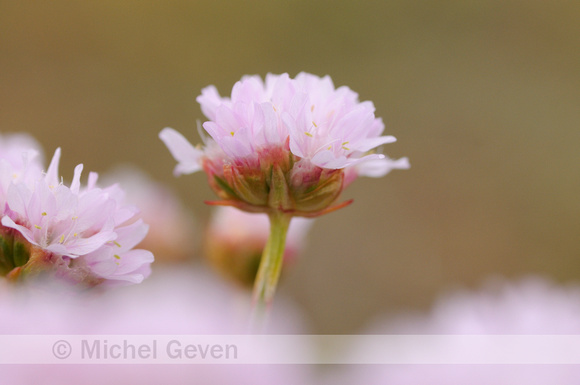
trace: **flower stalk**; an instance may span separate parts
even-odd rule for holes
[[[255,280],[253,294],[254,312],[259,313],[264,312],[272,302],[280,275],[283,262],[283,258],[285,247],[286,236],[292,216],[283,212],[278,211],[274,211],[269,214],[270,226],[270,234],[262,255],[257,275]]]

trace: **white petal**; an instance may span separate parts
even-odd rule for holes
[[[397,160],[390,159],[386,157],[382,159],[373,159],[368,161],[364,161],[355,166],[358,176],[377,177],[381,177],[387,174],[394,169],[406,169],[410,168],[409,159],[405,157]]]
[[[200,159],[203,155],[203,151],[192,146],[186,138],[178,132],[170,128],[165,128],[160,132],[159,137],[166,145],[173,156],[178,162],[178,163],[174,171],[175,175],[188,174],[201,170]]]
[[[362,152],[366,152],[370,150],[383,144],[391,143],[396,142],[396,138],[393,136],[383,136],[379,137],[373,138],[368,138],[357,142],[356,146],[353,150]]]
[[[61,149],[57,148],[54,154],[48,169],[46,173],[45,179],[49,185],[55,186],[59,184],[59,178],[58,174],[59,162],[61,153]]]
[[[83,164],[80,164],[75,167],[74,174],[74,176],[70,188],[73,193],[78,194],[80,189],[80,181],[81,175],[83,168]]]

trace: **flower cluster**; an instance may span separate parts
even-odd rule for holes
[[[344,86],[336,89],[328,76],[322,78],[301,72],[293,79],[286,74],[278,75],[267,74],[265,81],[256,76],[247,76],[235,84],[230,97],[221,97],[214,86],[206,87],[197,99],[203,112],[210,119],[202,125],[211,138],[205,138],[205,148],[195,148],[179,133],[167,127],[159,135],[178,162],[175,174],[188,174],[202,169],[207,173],[210,185],[222,200],[221,204],[232,205],[247,211],[262,212],[280,211],[295,216],[316,216],[331,210],[344,187],[358,176],[381,176],[396,168],[409,168],[407,159],[392,160],[374,151],[378,146],[396,141],[393,136],[381,136],[384,129],[383,121],[374,115],[375,108],[371,101],[359,102],[357,93]]]
[[[13,279],[46,272],[51,272],[65,280],[90,286],[101,284],[139,283],[150,274],[150,264],[154,257],[149,251],[133,249],[146,235],[149,226],[135,218],[138,212],[137,208],[123,203],[124,193],[116,184],[105,188],[97,187],[97,173],[89,173],[87,186],[83,188],[80,181],[83,165],[79,164],[75,169],[70,187],[61,182],[58,171],[61,150],[57,149],[46,172],[42,172],[43,167],[37,156],[38,151],[19,140],[9,147],[9,141],[3,139],[0,157],[0,209],[1,217],[0,238],[0,273]]]

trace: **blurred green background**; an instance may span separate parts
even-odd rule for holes
[[[202,174],[173,178],[174,161],[156,135],[166,125],[181,131],[196,144],[196,120],[204,120],[195,98],[203,87],[214,83],[224,96],[242,75],[306,71],[332,77],[336,86],[346,85],[359,93],[361,100],[372,100],[387,126],[386,133],[396,136],[399,142],[385,146],[385,153],[394,158],[408,156],[413,167],[407,171],[396,171],[382,179],[360,179],[346,190],[343,198],[355,198],[353,206],[320,218],[311,232],[306,253],[286,273],[279,291],[297,300],[311,321],[313,334],[354,333],[373,316],[392,311],[427,308],[441,290],[455,286],[475,286],[492,273],[512,277],[528,274],[543,274],[562,282],[580,279],[580,23],[580,3],[576,1],[269,1],[49,1],[41,2],[0,0],[0,131],[28,131],[44,145],[49,157],[58,145],[64,149],[60,172],[69,179],[77,162],[102,174],[120,163],[133,163],[174,188],[203,224],[211,210],[202,201],[215,198]]]

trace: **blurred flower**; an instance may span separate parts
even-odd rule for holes
[[[23,180],[18,178],[12,181],[6,191],[4,212],[1,220],[2,262],[4,272],[14,279],[51,271],[57,276],[71,282],[92,286],[103,283],[108,285],[124,283],[139,283],[150,274],[150,264],[154,257],[149,251],[133,249],[145,236],[148,227],[140,220],[132,220],[139,210],[123,203],[123,191],[115,185],[103,189],[96,187],[97,173],[90,173],[87,188],[81,188],[80,178],[83,167],[81,163],[76,167],[70,188],[61,182],[58,172],[61,149],[57,149],[45,174],[37,172]]]
[[[103,177],[105,185],[114,181],[120,181],[120,185],[126,193],[126,201],[138,207],[140,211],[134,218],[141,219],[149,225],[149,231],[139,246],[154,253],[157,262],[174,262],[187,260],[192,257],[194,246],[193,235],[195,231],[195,225],[193,217],[183,205],[174,192],[165,185],[154,181],[145,173],[136,167],[125,166],[116,169]]]
[[[517,282],[492,280],[480,292],[453,292],[441,297],[428,316],[404,315],[379,321],[365,332],[371,334],[418,334],[441,335],[457,334],[470,335],[535,335],[580,334],[580,286],[561,287],[539,277],[531,277]],[[569,385],[576,384],[580,375],[580,365],[541,365],[413,365],[368,365],[353,367],[339,374],[345,382],[333,378],[329,383],[338,384],[362,383],[371,385],[388,383],[394,385],[410,384],[455,385],[463,384],[486,385],[521,384],[532,385],[539,384]],[[361,352],[368,347],[359,346]]]
[[[251,287],[256,275],[263,250],[268,240],[269,222],[266,214],[258,213],[247,213],[231,207],[218,207],[213,214],[205,239],[206,245],[206,255],[215,267],[228,277],[246,286]],[[313,219],[296,218],[291,222],[288,232],[284,255],[284,265],[290,263],[300,252],[304,246],[306,234],[313,223]]]
[[[338,198],[344,186],[345,172],[349,183],[358,175],[378,177],[384,175],[393,168],[409,168],[406,157],[396,162],[371,150],[378,146],[396,141],[393,136],[381,136],[384,126],[381,119],[374,116],[375,109],[371,101],[359,102],[357,94],[344,86],[336,90],[329,76],[322,78],[306,73],[301,73],[292,80],[287,74],[277,75],[268,74],[264,82],[257,76],[247,76],[235,84],[230,98],[221,98],[214,86],[206,87],[197,99],[204,113],[210,120],[202,125],[212,138],[205,138],[205,148],[194,148],[181,134],[170,128],[163,129],[160,136],[178,162],[175,171],[176,175],[191,173],[202,169],[207,173],[211,187],[227,203],[248,211],[266,212],[279,210],[298,216],[315,216],[324,213]]]
[[[42,149],[35,139],[28,135],[24,134],[6,134],[0,136],[0,216],[4,213],[8,187],[13,183],[24,183],[28,185],[32,185],[43,170],[42,155]]]
[[[73,292],[65,290],[68,296],[63,298],[57,285],[52,291],[34,292],[34,286],[11,287],[9,293],[0,290],[0,313],[2,317],[0,324],[0,334],[15,335],[55,335],[64,336],[74,334],[98,337],[110,335],[130,336],[183,335],[208,335],[217,336],[246,334],[246,312],[241,311],[236,290],[213,279],[207,272],[181,267],[176,268],[161,268],[149,279],[142,284],[114,291],[96,292]],[[46,383],[63,385],[74,384],[209,384],[288,385],[312,383],[308,367],[303,365],[181,364],[126,365],[120,364],[77,365],[64,363],[63,365],[1,365],[0,382],[7,385]],[[271,333],[282,334],[303,332],[300,312],[289,303],[279,302],[275,310]],[[269,346],[272,354],[283,354],[276,346]],[[310,354],[308,345],[298,348],[306,354]],[[242,355],[246,357],[252,352],[244,351]]]

